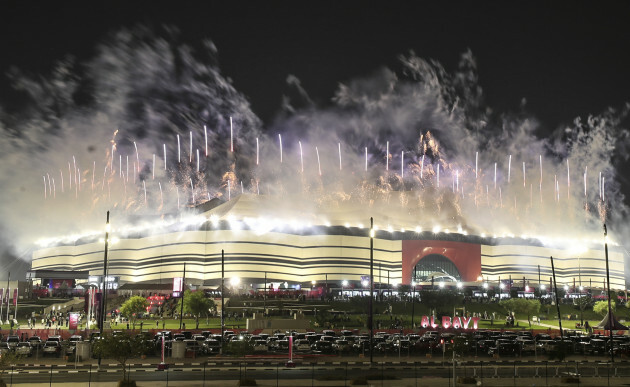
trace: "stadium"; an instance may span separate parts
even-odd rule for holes
[[[226,201],[215,199],[180,214],[172,222],[160,221],[148,226],[117,230],[113,224],[108,254],[108,276],[114,278],[118,286],[126,283],[167,284],[184,275],[187,284],[217,288],[222,279],[222,251],[226,284],[250,291],[267,287],[295,289],[310,288],[315,283],[353,291],[364,291],[370,270],[370,217],[374,218],[373,262],[374,280],[379,286],[394,289],[401,284],[412,284],[453,287],[458,286],[501,289],[507,287],[549,289],[552,275],[551,256],[554,262],[557,286],[570,293],[604,288],[606,276],[604,239],[590,241],[506,235],[474,235],[455,223],[450,229],[433,225],[430,229],[413,224],[416,216],[387,211],[382,207],[373,207],[373,213],[359,205],[332,206],[314,211],[302,203],[278,202],[277,198],[265,195],[243,194]],[[32,271],[89,271],[90,276],[103,276],[104,242],[101,235],[79,238],[34,250],[32,262]],[[625,289],[624,250],[612,243],[608,249],[611,289]],[[396,219],[397,229],[390,226]]]

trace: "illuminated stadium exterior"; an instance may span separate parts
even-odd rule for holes
[[[369,229],[362,225],[352,226],[333,218],[324,224],[295,223],[272,223],[264,226],[252,220],[261,204],[258,196],[243,195],[207,210],[190,221],[183,221],[149,232],[127,233],[109,248],[108,274],[122,282],[164,283],[181,276],[186,262],[186,282],[215,286],[221,281],[221,252],[225,252],[225,279],[239,277],[243,285],[279,282],[304,286],[314,281],[340,284],[344,279],[355,285],[369,274],[370,256]],[[494,287],[501,281],[512,280],[516,287],[525,284],[537,287],[539,282],[549,286],[551,274],[550,256],[553,256],[558,286],[603,288],[606,275],[603,243],[579,247],[569,241],[558,243],[523,237],[488,237],[444,230],[421,231],[417,229],[394,230],[381,228],[374,233],[374,271],[375,283],[411,284],[415,266],[415,283],[460,281],[467,285],[486,283]],[[33,253],[32,270],[87,270],[94,276],[103,275],[104,242],[97,237],[87,237],[38,249]],[[610,277],[612,288],[625,289],[624,251],[616,246],[609,246]],[[369,225],[369,214],[364,222]]]

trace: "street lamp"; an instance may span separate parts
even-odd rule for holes
[[[110,212],[107,210],[105,230],[104,247],[104,263],[103,270],[102,289],[100,310],[99,323],[99,327],[98,325],[102,337],[104,330],[104,322],[106,310],[106,302],[107,288],[106,284],[107,276],[108,249],[109,245],[109,233],[111,229],[111,226],[109,222],[109,218]]]
[[[232,287],[233,291],[234,291],[236,287],[240,284],[240,278],[236,276],[235,276],[230,279],[230,284]]]
[[[374,284],[373,277],[374,243],[375,232],[373,219],[371,216],[370,221],[370,230],[369,234],[370,240],[370,262],[369,283],[370,287],[369,302],[369,319],[370,341],[370,364],[374,363],[373,362],[373,354],[374,350],[373,341],[373,300]]]
[[[412,329],[416,328],[414,327],[415,307],[415,294],[416,282],[414,281],[413,280],[411,284],[412,286],[412,310],[411,327]],[[415,273],[415,268],[414,271]]]

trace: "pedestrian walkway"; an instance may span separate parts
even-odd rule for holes
[[[542,326],[548,328],[559,330],[558,326],[547,324],[535,322],[532,321],[532,324],[534,324],[538,326]],[[520,324],[524,324],[525,327],[529,327],[529,322],[526,320],[517,320]]]

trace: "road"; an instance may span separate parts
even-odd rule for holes
[[[157,385],[167,385],[169,381],[197,381],[238,380],[245,377],[263,381],[275,381],[277,385],[282,385],[291,380],[301,380],[303,385],[315,385],[335,381],[344,385],[357,378],[366,377],[371,380],[424,380],[424,385],[429,378],[446,380],[452,377],[453,370],[452,363],[428,362],[385,361],[373,363],[358,361],[302,362],[296,363],[296,368],[287,368],[282,361],[227,361],[220,361],[171,365],[169,371],[156,371],[156,364],[130,364],[130,378],[139,382],[146,381],[161,382]],[[458,363],[456,371],[458,377],[467,376],[476,377],[478,381],[494,381],[510,379],[510,384],[521,384],[527,380],[534,379],[538,380],[538,385],[549,383],[557,384],[560,377],[572,374],[579,374],[583,379],[606,380],[627,381],[630,376],[630,362],[622,361],[614,364],[595,362],[570,362],[562,363],[539,361],[469,361]],[[8,383],[44,383],[48,384],[113,382],[122,379],[120,367],[113,364],[104,364],[99,371],[95,365],[79,365],[75,368],[71,365],[35,365],[16,367],[5,374],[4,380]]]

